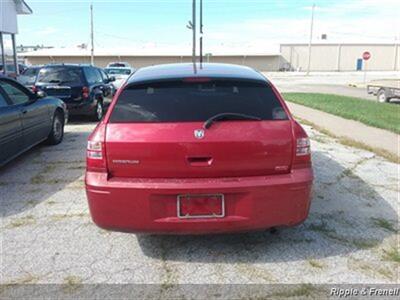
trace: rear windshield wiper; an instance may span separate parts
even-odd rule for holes
[[[212,125],[213,123],[217,121],[226,119],[235,120],[254,120],[258,121],[262,120],[260,117],[254,116],[238,113],[231,113],[227,112],[225,113],[221,113],[213,116],[204,122],[203,127],[205,129],[209,129]]]

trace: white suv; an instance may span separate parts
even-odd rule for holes
[[[110,62],[107,66],[107,68],[114,67],[114,68],[116,67],[131,68],[131,65],[129,63],[125,62]]]

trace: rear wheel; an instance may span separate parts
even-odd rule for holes
[[[378,102],[383,103],[388,102],[389,100],[385,91],[386,90],[381,89],[380,91],[379,89],[377,96]]]
[[[104,112],[103,102],[100,100],[98,101],[97,101],[94,113],[93,119],[96,121],[100,121],[102,119]]]
[[[52,145],[56,145],[58,144],[62,141],[64,133],[64,118],[61,112],[56,112],[54,116],[53,121],[52,128],[47,140],[48,144]]]

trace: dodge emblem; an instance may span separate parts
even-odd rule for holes
[[[200,139],[204,138],[204,130],[202,129],[196,129],[198,130],[194,130],[194,134],[195,138]]]

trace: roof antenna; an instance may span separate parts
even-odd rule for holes
[[[201,33],[200,40],[200,68],[202,68],[203,58],[203,0],[200,0],[200,35]]]

